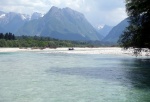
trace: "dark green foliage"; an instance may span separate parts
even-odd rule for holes
[[[0,47],[6,47],[7,45],[6,40],[2,39],[0,39]]]
[[[124,32],[125,33],[121,36],[120,40],[120,44],[125,47],[127,48],[129,47],[146,48],[150,48],[150,0],[126,0],[126,8],[130,21],[129,20],[129,25]]]
[[[0,39],[4,39],[4,34],[2,33],[0,33]]]
[[[33,36],[35,37],[27,36],[22,36],[16,37],[16,39],[15,40],[11,38],[15,38],[15,36],[14,35],[10,33],[6,33],[5,35],[1,34],[0,35],[1,36],[6,39],[0,39],[0,47],[25,47],[40,48],[44,48],[48,47],[49,48],[64,47],[89,47],[93,46],[93,45],[87,42],[81,41],[76,41],[60,40],[47,37],[43,37]],[[13,36],[10,36],[11,35]]]
[[[0,33],[0,39],[11,40],[15,40],[15,38],[14,34],[10,33],[5,33],[7,34]]]

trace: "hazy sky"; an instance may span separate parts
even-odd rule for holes
[[[117,24],[121,21],[127,17],[125,10],[125,0],[0,0],[0,10],[6,12],[15,12],[29,14],[31,15],[34,12],[39,12],[44,14],[49,11],[49,10],[52,6],[61,7],[59,8],[69,7],[73,9],[83,13],[85,16],[94,26],[99,24],[102,25],[106,24],[109,25],[113,26]]]

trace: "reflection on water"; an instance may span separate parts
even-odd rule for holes
[[[129,68],[130,68],[128,72],[127,73],[127,77],[130,81],[131,80],[133,86],[137,88],[144,89],[150,89],[150,59],[134,59],[132,63],[130,64],[128,64],[126,63]]]
[[[47,72],[58,73],[70,75],[77,75],[82,76],[88,78],[93,78],[102,79],[110,81],[117,81],[122,82],[125,86],[132,85],[132,87],[143,89],[150,89],[150,59],[137,59],[139,58],[133,59],[123,59],[107,58],[104,58],[100,59],[96,59],[99,60],[108,60],[109,63],[109,60],[118,60],[120,62],[117,66],[115,65],[108,65],[97,67],[88,67],[82,68],[77,67],[73,68],[53,68],[49,70],[47,70]]]

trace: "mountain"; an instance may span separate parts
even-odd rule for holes
[[[2,32],[2,33],[7,31],[2,27],[0,25],[0,32]]]
[[[5,15],[3,14],[7,14],[5,12],[1,11],[0,11],[0,18],[1,18]]]
[[[44,16],[40,13],[36,12],[34,12],[31,17],[31,20],[38,19]]]
[[[111,26],[106,25],[102,26],[98,26],[97,28],[97,31],[104,37],[106,37],[113,27]]]
[[[6,13],[2,11],[0,11],[0,32],[4,33],[9,32],[11,32],[16,34],[16,33],[23,25],[31,20],[33,20],[41,18],[43,15],[40,13],[34,12],[32,15],[32,16],[24,14],[17,13],[13,12]]]
[[[4,33],[7,32],[5,31],[14,33],[22,26],[29,20],[29,16],[24,14],[15,13],[13,12],[5,13],[1,11],[0,14],[0,22],[1,28],[6,29],[4,30],[0,29],[0,32]]]
[[[5,29],[2,27],[1,20],[2,19],[5,17],[6,13],[2,11],[0,11],[0,33],[3,32],[1,33],[5,32]]]
[[[122,36],[120,35],[124,33],[123,32],[128,25],[129,25],[128,20],[128,18],[125,19],[119,23],[119,24],[112,28],[112,29],[109,33],[102,41],[104,42],[117,43],[117,41],[118,41],[120,36]]]
[[[28,35],[33,36],[35,35],[42,36],[50,37],[59,39],[68,40],[99,40],[98,36],[98,33],[93,27],[86,19],[82,13],[75,11],[69,8],[65,8],[61,9],[53,6],[44,16],[38,19],[32,20],[25,24],[18,30],[18,34]]]
[[[34,12],[30,17],[29,15],[12,12],[6,13],[2,11],[0,11],[0,32],[4,33],[9,32],[13,33],[18,36],[22,35],[35,36],[35,35],[40,36],[50,37],[59,39],[68,40],[100,40],[102,39],[102,35],[97,32],[93,27],[86,19],[82,13],[75,11],[69,8],[65,8],[61,9],[56,7],[52,7],[44,16],[40,13]]]

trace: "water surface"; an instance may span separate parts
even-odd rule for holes
[[[4,53],[0,53],[0,102],[150,102],[150,59],[146,58],[138,58],[131,56],[132,57],[127,56],[107,55],[99,55],[77,54],[55,53],[47,53],[40,51],[42,52],[18,52]]]

